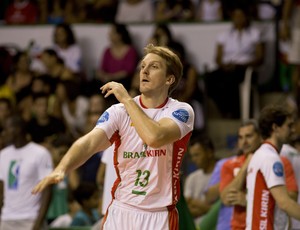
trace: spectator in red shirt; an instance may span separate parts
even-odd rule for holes
[[[38,10],[35,4],[33,3],[29,0],[14,0],[8,7],[5,12],[5,20],[6,24],[33,24],[37,22],[38,18]]]

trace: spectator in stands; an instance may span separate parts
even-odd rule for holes
[[[64,120],[67,128],[67,132],[69,132],[74,138],[78,138],[84,133],[85,129],[85,125],[88,108],[88,99],[81,93],[80,85],[78,81],[70,80],[64,80],[57,83],[55,102],[53,113],[57,117]]]
[[[5,12],[5,23],[8,24],[34,24],[38,22],[38,18],[39,14],[37,6],[31,1],[29,0],[13,0],[8,6],[8,7]]]
[[[95,125],[102,113],[106,110],[107,106],[106,107],[106,102],[101,94],[97,93],[93,94],[89,97],[89,106],[87,119],[86,124],[86,133],[90,131],[91,129],[95,127]]]
[[[1,133],[2,133],[4,126],[4,124],[9,117],[13,114],[14,108],[13,104],[12,103],[9,99],[4,97],[0,97],[0,150],[5,147],[4,138],[3,138]]]
[[[50,203],[49,207],[47,211],[47,222],[51,224],[60,225],[65,224],[65,228],[66,227],[70,226],[72,220],[72,216],[79,210],[79,204],[75,201],[71,201],[73,197],[69,197],[71,193],[72,188],[69,180],[69,176],[66,176],[61,182],[52,186],[52,194]],[[74,140],[68,135],[59,133],[55,137],[54,136],[49,144],[48,142],[48,148],[51,152],[54,166],[55,168],[64,155],[65,151],[69,148]],[[70,214],[62,218],[58,218],[67,213]],[[53,223],[51,222],[56,221]]]
[[[118,5],[119,0],[94,0],[94,3],[90,5],[90,9],[91,15],[88,16],[92,19],[92,21],[103,23],[114,23],[115,21],[115,17]]]
[[[30,69],[30,64],[31,60],[26,52],[23,51],[18,53],[14,57],[14,67],[6,82],[6,86],[11,96],[11,100],[16,103],[16,109],[22,116],[27,121],[31,116],[31,85],[32,81],[36,74]]]
[[[204,226],[208,229],[225,230],[230,229],[230,222],[233,210],[233,208],[224,205],[220,200],[220,195],[219,191],[221,170],[224,164],[227,160],[232,157],[230,157],[219,160],[216,164],[209,181],[205,193],[206,202],[210,205],[210,210],[202,218],[199,225],[200,229],[205,229]],[[211,213],[217,212],[218,213],[212,216],[211,217]]]
[[[50,95],[50,94],[54,93],[54,91],[52,85],[52,77],[46,74],[41,74],[43,75],[39,75],[34,78],[33,78],[31,86],[31,90],[32,94],[41,93],[45,93]]]
[[[19,116],[11,116],[6,121],[4,125],[4,135],[8,146],[1,150],[0,157],[0,180],[1,214],[1,229],[20,229],[24,230],[41,229],[45,226],[44,220],[49,205],[51,194],[51,185],[42,193],[37,196],[30,193],[30,188],[53,169],[51,155],[49,151],[44,147],[31,141],[28,134],[25,121]]]
[[[4,123],[8,117],[12,115],[14,108],[12,103],[8,98],[0,97],[0,132],[2,131]]]
[[[61,133],[65,133],[66,131],[65,125],[63,121],[49,114],[48,103],[49,105],[49,95],[45,93],[41,92],[42,93],[33,94],[32,114],[32,118],[28,121],[28,130],[30,134],[33,141],[37,143],[43,144],[47,146],[52,140],[55,136]]]
[[[206,188],[212,172],[215,166],[216,160],[214,153],[214,147],[210,139],[206,136],[198,134],[195,132],[192,136],[190,143],[189,153],[190,153],[192,160],[197,166],[197,170],[188,175],[185,182],[184,187],[184,196],[187,202],[190,211],[194,218],[197,225],[199,224],[200,218],[203,215],[209,210],[210,206],[206,201],[204,192]]]
[[[121,23],[137,23],[152,22],[154,19],[154,13],[153,4],[148,0],[125,0],[120,2],[117,10],[116,17],[116,22]]]
[[[68,24],[63,23],[55,26],[53,35],[54,49],[57,53],[60,58],[64,61],[64,64],[74,72],[77,73],[81,72],[82,68],[81,64],[82,60],[82,56],[81,49],[77,43],[76,44],[76,39],[72,29],[70,25]]]
[[[156,22],[170,22],[174,21],[178,22],[183,21],[190,21],[194,19],[194,7],[193,3],[189,0],[181,0],[177,1],[167,0],[157,1],[155,13],[155,18]]]
[[[41,0],[39,1],[40,15],[40,20],[42,23],[53,24],[65,23],[66,4],[67,0]]]
[[[51,222],[49,226],[51,227],[49,228],[69,228],[75,215],[80,209],[80,207],[79,203],[75,200],[74,195],[73,195],[71,190],[68,190],[68,196],[67,194],[68,200],[68,212],[64,214],[60,215]]]
[[[107,47],[102,55],[102,59],[96,74],[102,85],[110,81],[116,81],[122,83],[126,89],[130,88],[133,75],[137,67],[138,59],[138,55],[137,51],[133,45],[130,33],[127,29],[126,25],[122,24],[113,24],[110,29],[109,36],[110,45]]]
[[[178,50],[182,47],[179,46],[183,46],[180,42],[175,39],[167,23],[157,23],[155,26],[155,27],[150,38],[149,39],[149,43],[151,43],[155,45],[164,46],[168,47],[173,50]]]
[[[77,169],[69,173],[70,183],[71,181],[72,187],[73,188],[77,188],[81,181],[82,182],[88,182],[97,183],[97,172],[99,168],[101,162],[102,152],[98,152],[100,153],[95,154]],[[97,93],[92,95],[89,98],[89,102],[86,120],[85,124],[84,133],[87,133],[92,130],[95,126],[99,118],[106,108],[106,103],[103,96],[101,94]]]
[[[10,46],[2,45],[0,47],[0,83],[0,87],[5,83],[7,78],[10,73],[13,66],[13,56],[14,56],[10,49],[11,48]]]
[[[74,191],[73,194],[75,198],[81,206],[81,209],[75,214],[71,223],[71,226],[92,226],[101,219],[98,211],[97,209],[99,202],[99,191],[95,183],[82,182]]]
[[[259,29],[251,25],[249,19],[247,12],[247,10],[241,7],[236,7],[232,12],[232,27],[222,33],[218,37],[217,42],[215,59],[217,66],[216,70],[208,74],[205,80],[207,94],[215,102],[223,117],[230,118],[240,118],[239,84],[243,82],[246,69],[250,66],[255,67],[260,65],[263,60],[263,46]]]
[[[60,58],[57,53],[54,49],[44,49],[41,55],[41,59],[42,63],[45,67],[46,71],[46,73],[52,77],[54,81],[75,79],[75,74],[73,73],[71,69],[66,66],[65,65],[63,59]]]
[[[8,77],[6,83],[6,84],[12,91],[15,95],[17,101],[21,100],[25,91],[29,91],[32,80],[35,75],[34,72],[31,71],[30,66],[30,61],[31,61],[28,55],[25,51],[24,51],[17,53],[14,57],[14,62],[13,69],[11,73]]]
[[[299,106],[300,100],[300,38],[300,4],[299,0],[285,0],[282,9],[282,25],[280,31],[280,36],[282,40],[290,43],[290,48],[288,52],[288,63],[293,65],[294,67],[292,79],[292,92]],[[298,109],[298,114],[299,116],[300,109]]]
[[[200,1],[199,5],[196,9],[196,16],[195,14],[196,20],[198,20],[204,22],[215,22],[223,20],[223,17],[222,4],[220,0],[203,0],[205,1]]]
[[[231,20],[232,16],[232,9],[233,11],[236,7],[243,6],[243,8],[248,9],[248,17],[250,18],[254,18],[256,15],[256,10],[257,2],[259,1],[247,0],[240,0],[237,2],[238,1],[226,0],[221,0],[222,4],[223,14],[223,16],[225,20]]]
[[[88,21],[89,13],[88,1],[76,0],[67,0],[66,5],[66,14],[65,19],[66,23],[70,24],[79,23],[83,23]]]

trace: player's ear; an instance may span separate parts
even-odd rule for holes
[[[166,85],[167,83],[170,87],[175,81],[175,76],[173,75],[169,75],[167,78]]]

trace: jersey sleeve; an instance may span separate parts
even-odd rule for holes
[[[285,157],[281,156],[281,159],[284,167],[284,171],[286,183],[287,190],[289,191],[298,192],[298,188],[294,172],[293,168],[289,160]]]
[[[222,169],[221,167],[220,180],[220,184],[219,189],[221,193],[227,185],[234,179],[234,177],[231,164],[230,165],[231,160],[229,160],[224,163]]]
[[[114,163],[113,162],[112,158],[113,160],[114,145],[111,146],[105,150],[104,150],[101,158],[101,162],[105,164],[112,163],[110,162]]]
[[[167,117],[173,120],[178,126],[180,130],[181,134],[181,138],[182,138],[187,135],[187,134],[193,130],[194,122],[194,112],[192,108],[189,104],[185,103],[179,102],[178,106],[175,106],[167,110],[167,112],[166,117]]]
[[[114,105],[109,108],[101,115],[96,124],[95,128],[101,128],[106,134],[109,140],[113,134],[117,131],[119,130],[119,119],[123,119],[121,117],[120,109],[121,110],[119,106],[115,105]]]
[[[267,186],[269,189],[276,186],[281,185],[285,185],[284,168],[283,164],[279,156],[271,156],[271,157],[264,161],[261,167],[261,171],[265,179]]]

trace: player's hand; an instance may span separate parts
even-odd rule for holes
[[[32,194],[36,194],[42,191],[48,186],[52,184],[56,184],[63,180],[65,176],[65,173],[62,171],[53,171],[53,172],[40,181],[33,189],[32,192]]]
[[[246,200],[245,193],[241,191],[239,191],[235,189],[230,189],[226,197],[227,203],[231,205],[237,205],[246,206]]]
[[[129,94],[123,85],[119,83],[112,81],[111,81],[102,86],[100,89],[105,98],[112,94],[113,94],[120,103],[122,103],[126,100],[131,99],[130,95]]]

